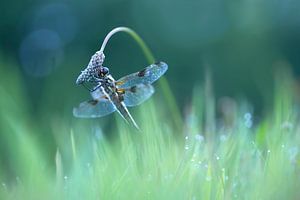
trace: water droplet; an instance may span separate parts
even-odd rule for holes
[[[267,150],[267,153],[270,153],[271,151],[272,150]]]
[[[185,136],[185,140],[188,140],[189,137],[187,136]]]
[[[253,124],[252,118],[252,114],[248,112],[244,114],[245,123],[244,121],[244,123],[247,128],[251,128]]]
[[[221,134],[223,135],[220,135],[220,141],[223,142],[227,140],[227,136],[225,134]]]
[[[225,168],[222,168],[221,171],[224,172],[225,172]]]
[[[202,166],[200,164],[196,163],[192,165],[194,166],[193,167],[197,169],[198,169]]]
[[[187,145],[185,145],[185,150],[188,150],[189,148],[189,146]]]
[[[170,174],[167,174],[163,177],[167,180],[169,180],[173,178],[173,174],[171,172]]]
[[[281,129],[288,130],[289,131],[293,129],[293,123],[292,123],[288,121],[284,122],[281,124]]]
[[[288,152],[290,161],[294,163],[295,163],[297,159],[296,158],[298,154],[298,147],[293,147],[289,148]]]
[[[252,114],[248,112],[244,114],[244,119],[247,120],[251,120],[252,118]]]
[[[64,176],[64,180],[67,180],[69,178],[66,176]]]
[[[97,140],[102,140],[104,137],[102,130],[99,124],[96,125],[92,127],[92,131],[93,131],[95,136]]]
[[[201,142],[205,141],[204,140],[204,137],[202,135],[198,134],[195,135],[195,140]]]
[[[285,148],[285,145],[283,144],[280,146],[283,148]]]
[[[234,183],[233,181],[232,188],[236,188],[238,185],[235,181]]]
[[[216,160],[219,160],[221,158],[218,156],[216,156]]]
[[[228,176],[225,176],[225,181],[226,181],[230,178]]]

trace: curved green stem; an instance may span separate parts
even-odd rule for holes
[[[150,65],[156,61],[152,53],[146,44],[142,39],[136,32],[131,29],[127,27],[117,27],[108,33],[104,40],[100,49],[100,53],[104,51],[106,45],[111,37],[116,33],[120,32],[124,32],[128,34],[135,40],[142,50],[146,58]],[[164,77],[162,77],[159,82],[168,105],[170,110],[172,111],[172,116],[174,117],[174,121],[179,131],[180,130],[182,129],[182,120],[180,114],[180,112],[177,106],[176,102],[172,93],[169,85],[167,81]]]
[[[150,50],[146,44],[136,32],[129,28],[125,27],[117,27],[108,33],[104,40],[100,49],[100,52],[103,52],[107,43],[112,36],[116,33],[119,32],[125,32],[131,36],[138,44],[142,50],[148,62],[151,64],[155,62],[155,59],[153,55]]]

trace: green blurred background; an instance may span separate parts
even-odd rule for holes
[[[273,154],[269,167],[260,167],[260,163],[265,162],[264,157],[246,157],[239,162],[228,159],[228,170],[246,168],[245,175],[238,175],[242,180],[257,184],[258,191],[264,190],[265,183],[256,177],[269,177],[271,187],[282,182],[286,188],[298,192],[293,181],[283,182],[285,177],[297,177],[298,170],[287,165],[279,152],[291,148],[294,156],[298,155],[298,134],[282,134],[286,137],[292,135],[285,146],[280,134],[282,122],[298,130],[297,122],[293,118],[294,105],[289,105],[293,98],[291,94],[294,88],[289,84],[282,84],[278,93],[274,96],[274,78],[277,73],[277,85],[285,82],[286,73],[278,73],[279,68],[290,69],[295,79],[300,76],[300,0],[242,0],[238,1],[214,0],[147,0],[109,0],[105,1],[93,0],[80,1],[54,0],[32,0],[8,1],[0,0],[0,181],[5,180],[14,180],[19,183],[18,177],[31,180],[31,176],[43,180],[43,175],[34,172],[41,163],[43,171],[59,171],[60,167],[54,165],[61,162],[66,172],[78,163],[75,162],[75,149],[81,162],[93,160],[93,143],[101,141],[102,135],[117,135],[123,146],[111,140],[112,148],[121,151],[120,161],[114,162],[116,169],[121,162],[127,164],[126,156],[134,156],[127,153],[123,162],[123,148],[134,147],[134,139],[126,143],[127,129],[116,113],[100,119],[75,119],[72,114],[72,108],[90,97],[86,89],[75,84],[76,78],[89,62],[91,56],[99,49],[106,34],[114,28],[120,26],[130,27],[142,37],[152,51],[157,60],[168,63],[169,69],[165,76],[168,81],[185,124],[176,125],[177,114],[170,107],[166,99],[173,99],[155,82],[156,94],[146,105],[130,109],[138,124],[146,125],[150,121],[144,141],[149,141],[149,154],[145,152],[150,167],[156,168],[158,159],[152,159],[165,143],[161,136],[167,136],[171,133],[187,140],[186,135],[193,131],[201,136],[207,132],[214,134],[215,121],[222,117],[219,110],[219,100],[225,97],[223,114],[241,112],[242,119],[229,116],[240,123],[241,135],[232,134],[232,141],[223,146],[215,143],[220,150],[217,154],[227,162],[225,156],[238,142],[237,155],[241,155],[244,150],[249,153],[257,151],[247,133],[257,134],[255,141]],[[123,32],[110,39],[105,51],[106,58],[105,64],[116,79],[146,67],[148,63],[136,42]],[[214,100],[203,87],[208,70],[211,75],[214,94],[216,98],[216,120],[214,113]],[[170,155],[180,159],[174,149],[181,150],[179,145],[170,145],[175,148],[164,149],[167,163],[176,167]],[[207,151],[201,149],[198,153],[202,157],[210,156],[210,143],[205,141]],[[43,184],[29,181],[34,193]],[[282,189],[281,184],[279,188],[271,191],[276,195]],[[236,105],[241,102],[242,109],[234,110]],[[183,181],[183,188],[196,185],[192,183],[188,185]],[[273,114],[267,124],[264,117]],[[112,153],[104,153],[110,162]],[[273,139],[279,143],[272,143],[274,148],[268,146]],[[79,179],[79,185],[90,186]],[[204,173],[210,173],[210,168],[205,168]],[[276,98],[279,103],[271,107]],[[249,139],[249,144],[244,146],[244,141]],[[169,171],[169,167],[164,165],[165,172]],[[159,112],[146,112],[154,110],[154,106]],[[116,174],[113,167],[109,173]],[[158,138],[161,143],[152,143]],[[265,171],[270,176],[261,176]],[[104,170],[103,177],[109,177]],[[99,166],[103,167],[103,162],[98,162]],[[205,187],[200,187],[204,190],[211,191]],[[272,171],[274,167],[281,170]],[[273,134],[273,129],[279,132]]]
[[[84,89],[75,85],[75,81],[80,71],[84,69],[93,53],[100,48],[103,39],[109,31],[118,26],[128,26],[137,32],[145,41],[153,52],[157,60],[161,60],[169,63],[169,69],[166,76],[182,112],[184,108],[190,101],[194,86],[203,82],[204,73],[207,68],[211,71],[214,86],[214,91],[217,98],[224,96],[246,98],[253,104],[256,113],[262,113],[270,102],[273,82],[273,75],[276,68],[285,67],[290,67],[296,75],[300,72],[300,58],[298,54],[300,46],[300,2],[296,0],[281,1],[277,0],[251,0],[233,1],[211,0],[171,1],[162,0],[141,1],[137,0],[83,1],[49,1],[26,0],[22,1],[1,1],[0,14],[0,53],[2,73],[0,79],[9,78],[5,73],[18,74],[21,78],[21,84],[29,107],[27,111],[32,117],[48,119],[51,115],[71,117],[71,108],[90,96]],[[110,41],[106,49],[106,58],[105,65],[110,67],[111,73],[117,78],[145,67],[148,63],[136,43],[127,34],[119,34]]]

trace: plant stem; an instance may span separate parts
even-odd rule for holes
[[[100,52],[103,52],[105,48],[107,43],[109,40],[115,33],[120,32],[125,32],[131,36],[138,44],[142,50],[148,62],[151,64],[155,62],[155,59],[153,55],[150,50],[146,44],[136,32],[129,28],[125,27],[117,27],[108,33],[104,40],[100,49]]]
[[[142,39],[136,32],[131,29],[127,27],[117,27],[108,33],[104,40],[100,49],[100,52],[103,52],[110,38],[116,33],[120,32],[124,32],[128,34],[135,40],[142,50],[149,64],[155,63],[155,59],[152,53],[146,44]],[[178,130],[182,130],[182,125],[183,123],[180,114],[180,112],[177,106],[174,96],[171,91],[170,87],[167,81],[163,76],[159,82],[168,105],[169,105],[169,109],[170,109],[174,118],[175,125],[177,126]]]

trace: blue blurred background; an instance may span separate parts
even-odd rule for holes
[[[278,68],[287,67],[292,69],[296,77],[300,70],[300,59],[299,55],[300,45],[300,2],[296,0],[267,0],[263,1],[257,0],[228,1],[218,0],[205,0],[175,1],[161,0],[141,1],[137,0],[81,1],[49,1],[26,0],[22,1],[1,1],[0,12],[0,50],[1,68],[10,68],[9,70],[20,75],[23,89],[29,105],[28,113],[37,118],[64,114],[71,117],[71,108],[89,96],[83,88],[75,86],[75,81],[80,71],[84,69],[95,51],[99,49],[106,34],[112,29],[118,26],[128,26],[137,32],[145,41],[153,52],[157,60],[161,60],[169,63],[169,69],[166,76],[182,112],[184,105],[189,104],[194,86],[203,82],[205,69],[210,69],[212,76],[216,98],[224,96],[246,98],[253,104],[256,112],[261,113],[268,105],[271,99],[274,71]],[[110,41],[106,49],[106,59],[105,64],[110,70],[116,79],[122,76],[140,69],[148,64],[139,48],[133,40],[125,34],[119,34]]]

